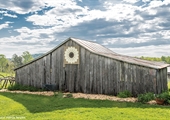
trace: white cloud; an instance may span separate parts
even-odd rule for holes
[[[35,15],[29,16],[26,20],[30,22],[33,22],[34,25],[47,26],[56,26],[56,31],[60,32],[64,30],[69,27],[77,25],[77,24],[82,22],[86,20],[91,20],[90,17],[86,17],[89,15],[89,12],[86,7],[84,8],[76,5],[76,3],[72,1],[68,0],[64,1],[57,1],[53,3],[50,3],[53,1],[49,1],[46,3],[52,6],[56,6],[54,8],[44,13],[46,14],[42,15]]]
[[[0,30],[6,28],[10,27],[9,26],[9,22],[5,22],[5,23],[0,25]]]
[[[19,35],[2,38],[0,38],[1,43],[0,47],[0,51],[2,50],[1,46],[6,49],[8,55],[9,50],[17,49],[15,53],[21,53],[27,50],[32,53],[41,52],[46,52],[53,48],[56,44],[57,38],[64,41],[67,34],[64,33],[71,31],[76,25],[77,33],[78,35],[84,38],[89,37],[89,40],[93,40],[95,39],[103,42],[104,45],[112,45],[117,44],[125,48],[111,48],[115,51],[119,53],[136,56],[145,55],[161,56],[162,53],[168,54],[165,49],[170,49],[169,45],[156,46],[151,46],[153,41],[154,45],[157,40],[170,39],[170,31],[168,27],[165,31],[165,26],[170,21],[160,13],[160,9],[167,10],[161,6],[170,4],[170,0],[164,0],[163,2],[160,0],[143,0],[145,3],[145,5],[137,6],[134,4],[140,0],[105,0],[103,3],[103,0],[99,0],[100,4],[101,2],[102,9],[98,8],[90,8],[90,6],[83,7],[78,5],[74,0],[18,0],[18,2],[13,0],[8,0],[0,3],[0,8],[5,8],[20,14],[26,14],[32,12],[33,14],[27,17],[26,20],[28,22],[32,22],[35,26],[32,28],[27,27],[15,28],[14,32],[18,32]],[[16,15],[10,14],[6,11],[0,11],[5,16],[16,18]],[[6,23],[0,25],[0,29],[8,28],[10,23],[6,21]],[[82,36],[85,34],[80,34],[81,32],[80,28],[85,29],[82,27],[85,27],[86,32],[91,34],[90,35]],[[146,43],[150,43],[150,45],[146,47],[140,47],[140,42],[143,46]],[[96,21],[101,20],[98,25],[96,24],[93,26],[92,22]],[[39,16],[38,12],[44,9],[46,6],[46,10],[42,11],[44,13]],[[138,47],[131,48],[130,44],[138,45]],[[28,5],[24,4],[24,1],[28,2]],[[126,48],[126,44],[130,46],[129,48]],[[78,0],[82,3],[86,1]],[[22,47],[18,48],[19,44]]]
[[[135,3],[139,1],[140,0],[122,0],[125,2],[134,4]]]
[[[14,18],[18,18],[16,17],[18,16],[10,14],[6,13],[2,15],[10,17]]]
[[[134,56],[140,57],[141,56],[157,57],[165,56],[169,56],[170,52],[166,50],[170,49],[170,45],[162,45],[158,46],[149,46],[139,47],[123,48],[110,48],[111,50],[117,53],[125,55]]]
[[[0,8],[2,8],[15,12],[19,14],[25,14],[31,12],[35,12],[42,9],[43,6],[44,8],[45,4],[46,3],[44,3],[40,0],[16,0],[18,1],[10,0],[5,0],[7,1],[0,2]],[[51,1],[53,0],[49,0]]]

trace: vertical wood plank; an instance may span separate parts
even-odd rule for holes
[[[111,85],[110,86],[111,82],[111,66],[110,62],[111,62],[110,58],[108,58],[107,65],[107,77],[108,75],[107,79],[108,77],[107,84],[107,94],[110,95],[111,95],[111,87],[110,89]]]
[[[102,60],[102,57],[100,56],[98,57],[99,61],[99,94],[102,94],[103,90],[103,69],[102,62],[103,64]],[[97,74],[98,74],[95,66],[94,65],[94,70],[96,73]],[[95,79],[94,79],[95,81],[97,80]],[[94,63],[95,65],[95,62]]]
[[[102,94],[106,93],[105,92],[105,88],[106,90],[105,85],[105,60],[103,56],[102,59]]]
[[[46,57],[46,64],[45,68],[46,72],[46,84],[51,84],[51,79],[50,81],[51,75],[51,70],[50,65],[51,67],[50,62],[50,55],[49,53]]]
[[[93,66],[94,62],[93,63],[94,58],[94,54],[91,53],[90,56],[90,80],[89,84],[90,88],[90,93],[93,93],[94,80],[92,79],[94,79],[94,75],[92,74],[94,74],[93,70]]]
[[[90,93],[90,92],[89,89],[90,91],[89,77],[89,71],[90,65],[89,67],[90,57],[89,59],[90,55],[90,52],[86,50],[85,64],[86,68],[85,66],[85,81],[86,89],[85,87],[86,91],[85,93]]]
[[[99,71],[100,73],[99,69],[100,71],[99,60],[99,56],[97,55],[95,55],[95,64],[94,62],[95,66],[95,70],[96,68],[95,73],[96,71],[95,76],[95,84],[96,82],[95,86],[95,90],[98,95],[100,92],[100,78]]]
[[[86,91],[85,87],[86,88],[85,76],[84,72],[85,74],[85,50],[82,46],[81,48],[81,49],[80,53],[81,51],[80,56],[81,56],[80,59],[81,64],[80,67],[81,74],[80,72],[81,78],[80,76],[81,80],[80,78],[81,84],[80,91],[85,93]]]

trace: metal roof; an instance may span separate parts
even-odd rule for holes
[[[85,48],[94,53],[103,54],[117,54],[115,53],[109,49],[104,47],[101,45],[97,43],[91,41],[87,41],[74,38],[69,38],[80,45]]]
[[[162,62],[157,62],[144,60],[137,58],[124,55],[118,54],[114,52],[109,49],[108,49],[101,45],[93,42],[82,40],[74,38],[69,38],[72,40],[77,43],[83,47],[96,54],[111,58],[121,61],[129,63],[143,66],[152,68],[159,69],[169,66],[169,64],[166,64]]]
[[[117,60],[122,61],[124,62],[133,64],[147,67],[157,69],[165,68],[166,67],[170,65],[168,64],[166,64],[162,62],[156,62],[144,60],[142,60],[138,58],[122,55],[118,54],[107,48],[97,43],[85,40],[81,40],[76,38],[69,38],[63,42],[53,49],[42,56],[41,56],[26,64],[14,69],[15,70],[16,70],[33,62],[42,58],[47,55],[51,53],[64,44],[68,41],[71,40],[75,42],[86,49],[95,54],[111,58]]]

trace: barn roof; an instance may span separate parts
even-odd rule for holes
[[[39,59],[40,59],[47,55],[51,53],[64,44],[68,41],[71,40],[75,42],[86,49],[95,54],[111,58],[117,60],[133,64],[147,67],[157,69],[165,68],[166,67],[170,65],[168,64],[166,64],[162,62],[156,62],[144,60],[137,58],[124,55],[118,54],[107,48],[97,43],[89,41],[77,39],[78,38],[69,38],[63,42],[59,45],[47,53],[40,57],[26,64],[15,69],[16,70]]]

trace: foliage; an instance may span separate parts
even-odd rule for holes
[[[27,51],[26,51],[24,52],[23,52],[21,56],[19,56],[16,54],[14,54],[12,58],[12,62],[14,63],[15,68],[27,63],[33,60],[33,58],[31,54]]]
[[[143,94],[139,94],[138,97],[138,102],[145,103],[149,102],[150,101],[155,99],[154,94],[152,93],[147,93]]]
[[[0,118],[5,117],[15,117],[32,120],[40,120],[44,119],[55,120],[87,120],[85,119],[92,120],[113,120],[111,119],[119,120],[130,119],[134,120],[145,119],[169,119],[170,111],[170,106],[165,106],[151,105],[138,103],[122,102],[117,102],[105,100],[96,100],[82,99],[66,98],[60,99],[56,97],[50,96],[35,95],[27,94],[21,94],[13,93],[1,92],[0,95],[0,112]]]
[[[8,73],[2,72],[0,72],[0,75],[2,75],[4,77],[9,76],[13,76],[14,78],[15,74]],[[0,76],[0,77],[1,77],[2,76]]]
[[[156,95],[156,99],[157,98],[164,100],[164,104],[170,104],[170,95],[168,91],[164,91],[166,92],[162,92],[161,94]]]
[[[14,84],[13,86],[9,86],[8,89],[8,90],[12,91],[16,90],[25,91],[41,91],[43,90],[32,86],[21,85],[19,84]]]
[[[14,64],[15,68],[20,66],[23,65],[22,61],[22,57],[17,55],[18,54],[14,54],[12,57],[12,61]]]
[[[132,95],[127,89],[126,91],[120,92],[118,93],[118,97],[123,98],[131,97]]]
[[[0,72],[5,72],[5,67],[9,66],[8,65],[8,61],[5,56],[6,55],[0,54]]]
[[[73,96],[71,93],[70,94],[66,94],[65,97],[68,98],[72,98]]]
[[[24,64],[25,64],[33,60],[33,58],[31,54],[27,51],[25,51],[25,53],[24,51],[22,55],[23,63]]]
[[[152,61],[160,61],[158,62],[163,61],[167,63],[170,64],[170,56],[166,56],[168,57],[162,56],[161,58],[155,57],[146,57],[143,56],[139,58],[142,59]]]
[[[15,53],[12,57],[12,59],[7,59],[5,55],[1,54],[0,55],[0,72],[4,72],[12,74],[14,73],[13,69],[29,62],[32,60],[33,60],[33,58],[31,54],[27,51],[26,51],[20,56],[19,56],[16,54]]]

